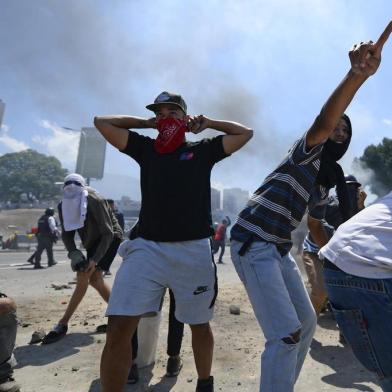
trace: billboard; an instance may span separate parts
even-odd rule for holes
[[[76,167],[75,172],[81,174],[84,178],[88,179],[92,178],[97,179],[102,179],[104,172],[105,155],[106,149],[106,141],[96,128],[83,127],[81,131]]]

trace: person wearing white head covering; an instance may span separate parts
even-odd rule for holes
[[[105,199],[100,196],[93,188],[87,187],[84,179],[81,175],[73,173],[65,177],[63,188],[63,197],[58,207],[60,220],[62,227],[62,239],[68,252],[68,256],[71,260],[72,269],[77,272],[77,280],[75,288],[65,313],[53,330],[48,333],[43,340],[43,344],[53,343],[64,337],[68,329],[68,323],[84,296],[89,285],[95,288],[104,300],[108,301],[110,294],[110,289],[103,279],[103,272],[108,270],[116,254],[122,239],[122,231],[113,213]],[[75,240],[76,231],[87,253],[87,257],[76,247]]]
[[[65,230],[68,231],[79,229],[83,227],[87,212],[87,199],[88,193],[85,181],[81,175],[73,173],[65,177],[64,182],[63,191],[62,206],[64,226]]]

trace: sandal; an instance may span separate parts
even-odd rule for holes
[[[61,339],[66,335],[69,326],[61,324],[57,324],[53,329],[53,330],[48,333],[42,340],[42,344],[49,344],[54,343]]]

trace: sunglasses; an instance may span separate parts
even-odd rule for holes
[[[74,184],[81,187],[83,185],[79,182],[74,180],[71,180],[64,182],[64,186],[65,186],[69,185]]]

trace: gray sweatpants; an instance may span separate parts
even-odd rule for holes
[[[7,377],[11,376],[13,372],[12,368],[16,365],[16,361],[12,353],[15,345],[16,336],[17,328],[17,323],[16,312],[12,312],[0,316],[0,380],[6,379]]]

